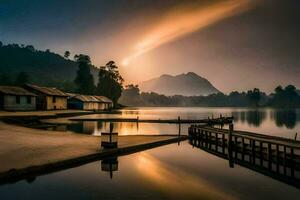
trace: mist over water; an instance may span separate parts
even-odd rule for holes
[[[195,119],[216,118],[221,115],[225,117],[234,116],[234,126],[236,130],[249,131],[264,134],[294,139],[296,132],[300,132],[300,109],[278,109],[262,108],[258,109],[244,108],[195,108],[191,107],[187,108],[171,107],[138,107],[136,108],[130,108],[121,110],[121,113],[116,115],[99,114],[83,116],[86,118],[121,118],[119,117],[127,118],[152,119],[177,119],[179,115],[183,119]],[[121,135],[135,135],[142,134],[140,135],[163,134],[179,134],[179,126],[176,124],[159,124],[127,122],[118,123],[120,122],[114,124],[115,130]],[[66,130],[70,130],[77,133],[80,133],[96,135],[101,135],[101,131],[109,131],[109,122],[85,121],[65,126],[58,126],[57,129]],[[182,124],[180,128],[180,134],[187,134],[189,124]],[[296,138],[300,141],[300,136]]]

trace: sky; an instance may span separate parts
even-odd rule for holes
[[[269,93],[279,84],[283,85],[292,84],[300,88],[300,44],[300,1],[296,0],[83,0],[0,0],[0,41],[7,43],[31,44],[42,50],[49,49],[62,55],[68,49],[72,56],[80,53],[90,55],[94,65],[101,66],[110,60],[116,61],[127,83],[138,83],[165,74],[175,75],[192,71],[203,77],[207,78],[215,87],[226,93],[235,90],[242,91],[257,87]]]

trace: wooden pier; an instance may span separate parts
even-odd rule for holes
[[[193,125],[189,129],[189,140],[192,145],[215,155],[222,158],[229,160],[229,166],[233,167],[234,163],[250,169],[299,188],[300,188],[300,141],[297,141],[279,137],[270,136],[247,132],[237,131],[233,131],[233,125],[230,126],[230,130],[219,129],[206,126]]]
[[[126,122],[145,123],[159,123],[178,124],[201,124],[218,125],[222,125],[232,123],[233,119],[233,117],[227,117],[213,118],[201,119],[197,120],[189,119],[182,119],[179,117],[176,119],[139,119],[138,117],[136,118],[72,118],[69,120],[74,121],[91,121],[110,122]]]

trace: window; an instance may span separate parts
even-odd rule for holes
[[[16,104],[20,104],[20,96],[16,96]]]
[[[56,104],[56,96],[53,96],[53,100],[52,98],[54,104],[55,102]]]
[[[27,96],[27,104],[31,104],[31,96]]]

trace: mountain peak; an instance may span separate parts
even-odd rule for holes
[[[168,74],[163,74],[159,77],[162,78],[171,78],[174,77]]]
[[[141,91],[148,92],[155,92],[161,94],[163,94],[169,96],[175,95],[194,96],[198,96],[203,95],[203,96],[219,92],[207,79],[203,78],[197,74],[193,72],[189,72],[185,74],[185,73],[174,76],[166,74],[161,75],[160,77],[156,78],[140,83],[140,87]]]

